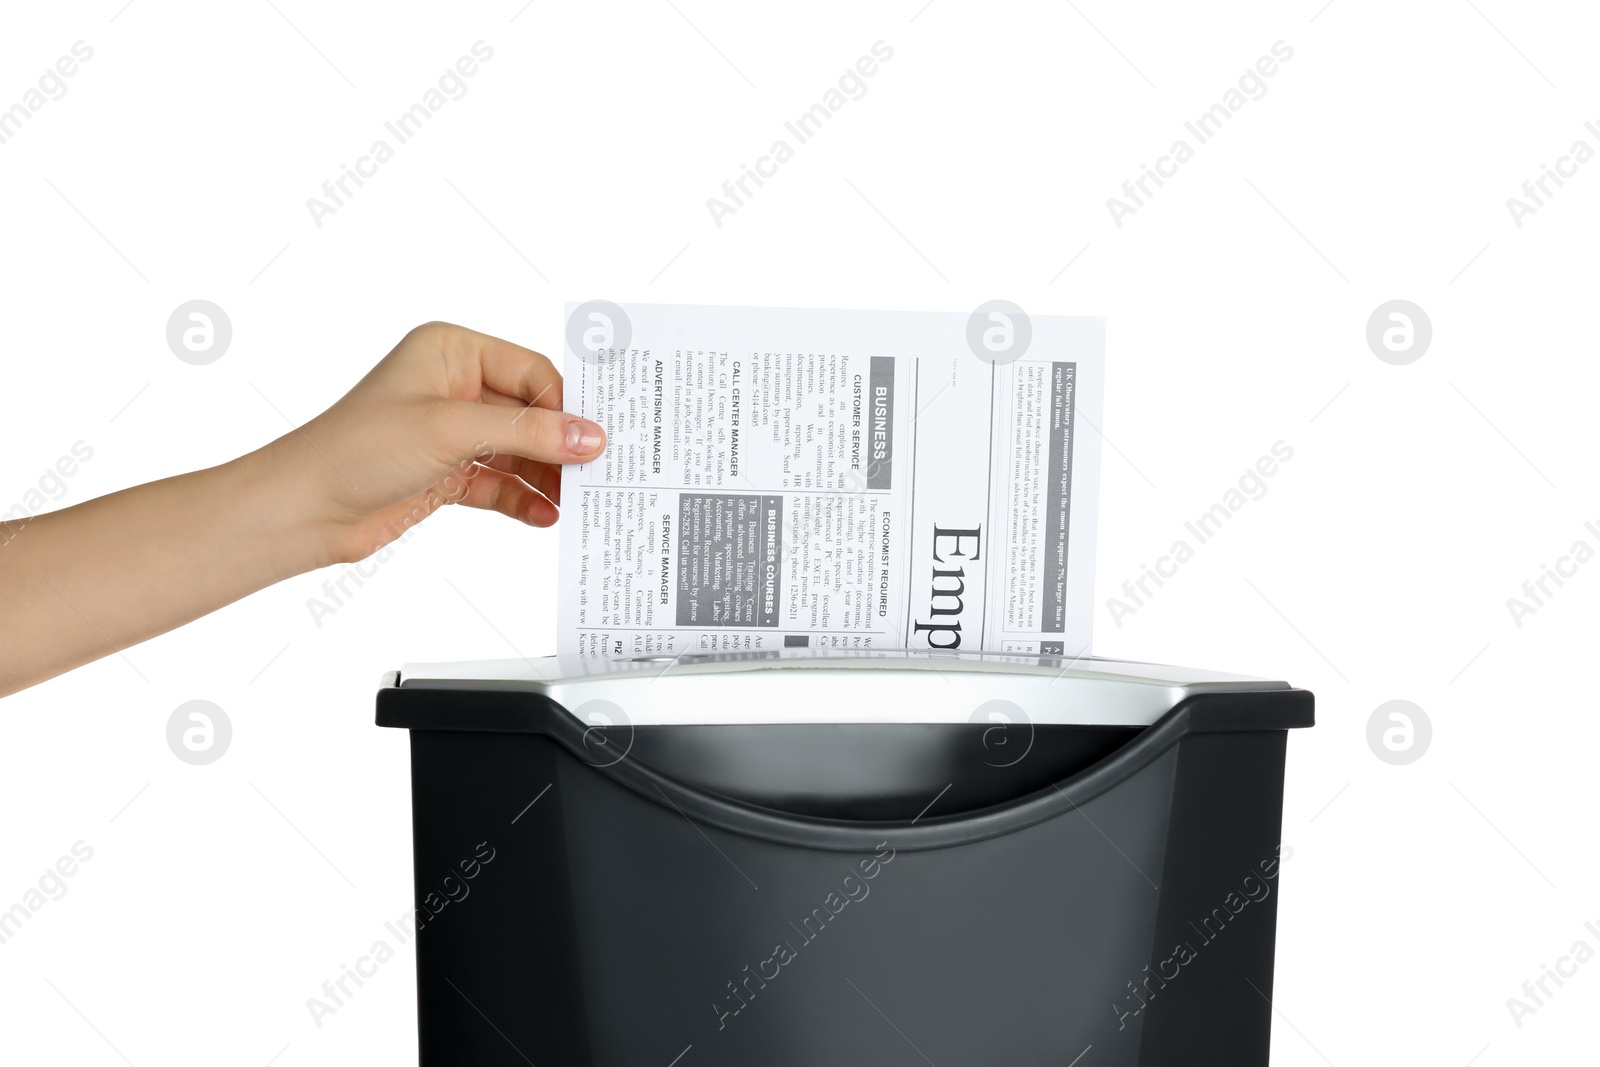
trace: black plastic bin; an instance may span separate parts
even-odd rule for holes
[[[706,1067],[1256,1065],[1268,1063],[1286,730],[1313,724],[1313,696],[1284,684],[1153,665],[1029,656],[786,652],[614,661],[541,660],[407,668],[379,690],[377,723],[411,731],[420,1060],[423,1065]]]

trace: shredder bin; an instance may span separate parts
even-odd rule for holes
[[[377,724],[411,730],[419,1048],[423,1066],[516,1064],[783,1067],[1041,1065],[1255,1065],[1268,1063],[1286,730],[1313,724],[1313,695],[1277,682],[1144,664],[995,654],[837,653],[797,650],[603,661],[549,659],[411,666],[386,677],[377,699]]]

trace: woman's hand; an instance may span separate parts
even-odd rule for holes
[[[489,509],[540,527],[556,521],[561,465],[594,459],[606,443],[599,426],[562,412],[561,376],[543,355],[457,326],[434,323],[413,330],[349,393],[313,421],[259,450],[220,466],[134,487],[56,512],[0,525],[0,696],[174,628],[273,583],[322,566],[363,559],[448,502]]]
[[[274,464],[298,473],[298,504],[312,528],[321,532],[321,563],[351,562],[371,554],[443,505],[451,503],[496,511],[536,527],[556,522],[562,464],[585,462],[601,454],[606,438],[600,426],[562,411],[562,380],[547,357],[505,341],[442,322],[416,327],[340,401],[306,425],[267,447]]]

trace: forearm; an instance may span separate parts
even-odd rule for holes
[[[322,566],[364,558],[446,503],[497,512],[539,528],[557,521],[562,464],[588,462],[600,456],[606,439],[602,427],[561,411],[561,377],[545,356],[505,341],[444,323],[428,323],[413,330],[344,397],[308,424],[250,455],[221,466],[138,487],[19,523],[0,523],[0,697],[174,628],[269,585]]]
[[[327,563],[321,534],[299,503],[293,460],[282,448],[269,447],[224,465],[132,488],[70,508],[0,528],[0,697],[164,632],[274,583]]]

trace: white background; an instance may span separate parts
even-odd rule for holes
[[[789,11],[702,1],[342,5],[103,0],[75,5],[8,5],[0,32],[0,106],[10,106],[78,39],[95,55],[0,152],[4,387],[0,402],[0,511],[22,498],[79,439],[94,449],[55,506],[241,454],[323,409],[415,323],[440,317],[555,351],[564,299],[967,310],[988,299],[1109,319],[1097,652],[1283,677],[1317,693],[1319,726],[1290,737],[1274,1039],[1276,1064],[1548,1064],[1592,1061],[1600,963],[1588,964],[1518,1029],[1505,1002],[1600,920],[1600,873],[1591,832],[1597,743],[1592,666],[1600,564],[1589,564],[1518,628],[1505,603],[1600,519],[1593,477],[1593,254],[1600,162],[1584,168],[1519,229],[1505,203],[1600,118],[1592,10],[1491,0],[1200,5],[811,4]],[[8,1062],[318,1064],[414,1060],[413,956],[405,949],[319,1030],[304,1003],[410,906],[407,738],[371,724],[378,675],[405,662],[538,654],[554,648],[555,535],[455,508],[430,522],[319,628],[306,608],[328,575],[308,575],[0,704],[0,907],[10,907],[80,838],[95,855],[0,953],[0,1057]],[[481,38],[495,58],[341,210],[316,228],[304,203]],[[895,54],[825,129],[719,229],[704,204],[880,38]],[[1113,625],[1103,604],[1280,439],[1295,457],[1138,613]],[[1114,226],[1105,203],[1281,39],[1295,55],[1143,209]],[[182,364],[165,345],[167,315],[193,297],[217,301],[233,320],[233,346],[210,367]],[[168,715],[195,697],[216,701],[233,720],[233,747],[213,766],[186,766],[165,745]],[[1394,297],[1416,301],[1433,321],[1432,347],[1408,367],[1382,363],[1365,344],[1367,316]],[[1367,718],[1395,697],[1426,709],[1434,740],[1420,761],[1392,767],[1368,750]]]

